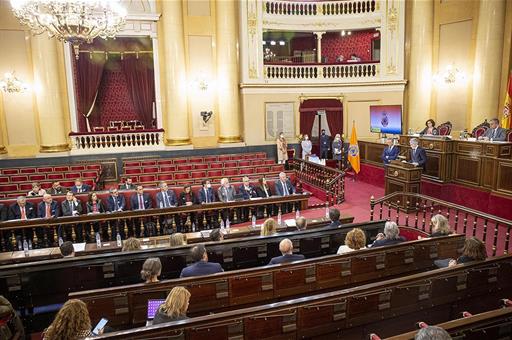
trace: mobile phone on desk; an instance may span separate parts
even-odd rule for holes
[[[108,319],[104,318],[102,318],[95,327],[92,332],[92,333],[96,335],[100,335],[100,331],[102,334],[102,331],[107,323],[108,323]]]

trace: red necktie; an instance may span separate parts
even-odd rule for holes
[[[25,207],[20,207],[21,213],[21,219],[23,220],[27,219],[25,209]]]

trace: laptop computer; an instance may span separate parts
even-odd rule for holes
[[[153,320],[157,312],[160,305],[165,302],[165,299],[155,299],[153,300],[149,299],[147,305],[147,319],[149,320]]]

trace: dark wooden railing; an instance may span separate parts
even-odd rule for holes
[[[512,246],[510,238],[512,227],[512,221],[494,216],[483,212],[424,195],[400,192],[395,192],[376,200],[372,197],[370,203],[370,220],[380,220],[382,219],[393,220],[399,225],[414,227],[430,233],[432,229],[430,219],[437,214],[442,214],[448,219],[452,230],[460,234],[464,234],[468,237],[476,236],[486,244],[488,254],[493,256],[507,254],[512,251]],[[407,211],[414,210],[409,214],[403,211],[404,204],[399,200],[406,200],[405,206]]]
[[[294,212],[298,209],[303,210],[307,209],[310,193],[294,195],[225,203],[219,202],[207,204],[158,209],[154,209],[108,213],[83,215],[72,217],[62,217],[50,219],[34,219],[23,221],[17,220],[0,223],[0,244],[2,251],[18,249],[20,241],[30,241],[34,248],[57,246],[59,237],[76,242],[96,242],[95,237],[96,232],[100,233],[102,240],[115,240],[118,233],[124,239],[130,236],[142,237],[167,234],[171,231],[189,232],[199,230],[216,228],[229,217],[230,223],[235,224],[251,220],[253,215],[264,217],[274,216],[280,213]]]
[[[300,159],[295,158],[290,163],[292,170],[294,170],[297,181],[306,183],[325,191],[327,199],[327,203],[331,205],[343,203],[344,199],[344,188],[345,174],[343,171]]]

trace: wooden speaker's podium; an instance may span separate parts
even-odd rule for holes
[[[399,191],[409,193],[415,193],[420,194],[422,168],[417,167],[410,163],[405,163],[399,160],[392,160],[388,166],[386,166],[385,181],[385,195],[386,195]],[[398,196],[396,200],[399,200],[399,208],[404,211],[411,212],[415,210],[416,202],[418,200],[405,196]]]

